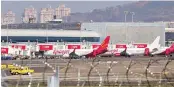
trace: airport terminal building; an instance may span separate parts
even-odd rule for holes
[[[87,31],[71,30],[51,30],[35,29],[2,29],[1,32],[1,42],[2,40],[6,42],[8,38],[8,41],[15,42],[29,42],[27,41],[34,42],[39,42],[43,43],[48,41],[49,42],[83,42],[81,41],[90,42],[99,42],[100,40],[100,35],[97,33],[93,31],[89,31],[85,30]]]
[[[83,30],[92,30],[97,32],[102,35],[101,40],[104,39],[105,36],[110,35],[111,37],[111,43],[152,43],[157,36],[160,36],[160,43],[163,47],[165,44],[165,24],[161,22],[157,23],[127,23],[107,22],[95,22],[91,23],[82,23],[81,28]]]
[[[1,28],[2,28],[1,33],[1,41],[7,41],[18,42],[29,42],[27,41],[33,42],[37,42],[35,41],[42,42],[58,42],[56,41],[63,42],[84,42],[82,41],[91,42],[101,42],[107,35],[111,36],[110,44],[111,43],[138,43],[151,43],[157,36],[161,36],[160,43],[163,47],[165,45],[165,41],[169,40],[174,41],[174,28],[169,28],[168,27],[166,31],[166,24],[162,22],[150,23],[137,22],[135,23],[114,22],[100,22],[84,23],[75,22],[71,23],[61,23],[57,24],[53,23],[45,24],[47,23],[34,23],[24,24],[26,23],[18,24],[9,24],[7,29],[7,25],[2,25]]]

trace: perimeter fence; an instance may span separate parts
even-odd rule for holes
[[[20,63],[18,62],[14,62],[22,66],[29,65],[32,67],[30,68],[35,68],[35,73],[27,75],[20,75],[15,77],[20,79],[17,80],[9,80],[5,79],[4,82],[10,86],[8,87],[22,87],[26,86],[27,83],[29,87],[46,87],[47,85],[47,78],[51,76],[55,73],[55,67],[59,67],[59,73],[60,87],[87,87],[85,86],[92,87],[144,87],[174,87],[174,76],[173,71],[174,73],[174,68],[172,58],[156,58],[150,57],[152,58],[146,58],[142,59],[138,58],[105,58],[83,59],[66,59],[62,58],[54,59],[39,59],[41,60],[34,59],[29,61],[23,60],[24,61]],[[38,67],[42,67],[43,68],[38,68]]]

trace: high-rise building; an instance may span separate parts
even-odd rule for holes
[[[24,9],[23,20],[21,20],[25,23],[37,23],[37,12],[35,8],[31,6],[30,8],[26,8]]]
[[[41,23],[45,23],[49,21],[52,21],[54,18],[54,8],[53,10],[50,6],[50,8],[42,8],[40,14],[40,21]]]
[[[1,20],[2,24],[2,25],[11,24],[15,23],[15,13],[14,13],[10,10],[5,14],[4,14]]]
[[[70,8],[66,8],[64,4],[61,5],[55,9],[55,12],[56,18],[61,18],[66,16],[70,16],[71,10]]]

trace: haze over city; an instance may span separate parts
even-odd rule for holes
[[[3,14],[7,13],[8,10],[10,10],[15,13],[16,17],[16,22],[21,22],[21,18],[22,14],[23,13],[25,8],[29,8],[30,6],[34,7],[37,11],[37,13],[40,13],[41,8],[46,8],[50,6],[54,9],[60,5],[61,4],[65,4],[65,6],[71,9],[71,13],[75,13],[78,12],[83,13],[92,11],[94,9],[102,9],[108,7],[120,5],[124,4],[131,3],[131,1],[2,1],[2,5],[1,12],[2,10],[1,14]]]

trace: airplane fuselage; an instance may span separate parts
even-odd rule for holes
[[[73,51],[73,49],[59,49],[55,50],[52,50],[45,52],[45,55],[49,55],[52,56],[50,55],[59,56],[66,57],[70,57],[70,53],[74,52]],[[92,49],[76,49],[75,54],[79,55],[77,56],[82,56],[90,53],[94,50]]]
[[[145,48],[127,48],[126,53],[129,55],[143,55],[145,51]]]

